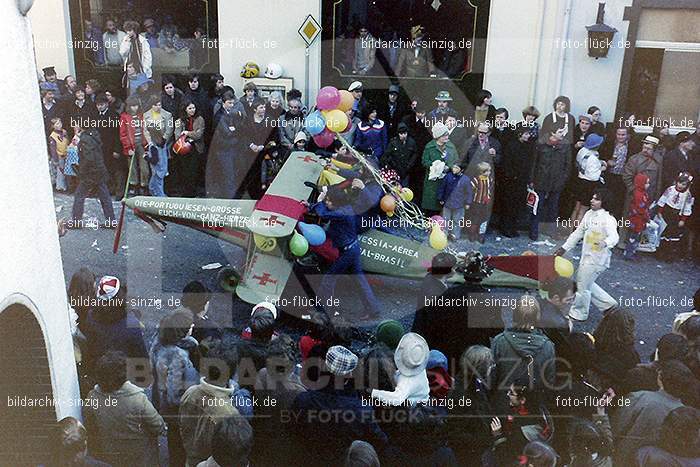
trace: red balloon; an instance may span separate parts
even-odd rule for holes
[[[326,128],[324,131],[317,135],[313,136],[314,141],[318,147],[323,148],[330,146],[333,142],[335,138],[335,133],[331,131]]]

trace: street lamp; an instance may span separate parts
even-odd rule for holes
[[[600,2],[598,8],[596,24],[590,26],[586,26],[588,33],[588,55],[597,59],[603,57],[607,57],[609,50],[612,45],[612,38],[617,31],[618,30],[604,23],[605,3]]]

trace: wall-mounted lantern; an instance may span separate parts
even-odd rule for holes
[[[586,26],[588,33],[588,55],[597,59],[603,57],[607,57],[609,50],[613,44],[612,40],[614,35],[618,30],[604,23],[605,2],[599,3],[596,24],[590,26]]]

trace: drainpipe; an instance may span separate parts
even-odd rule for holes
[[[536,85],[538,73],[540,65],[541,53],[543,46],[542,42],[543,38],[544,10],[544,6],[545,0],[539,0],[538,19],[535,35],[538,41],[537,53],[535,58],[530,80],[527,105],[536,105],[537,86]]]
[[[555,97],[561,95],[562,91],[564,76],[564,68],[566,57],[566,47],[560,46],[557,76],[557,85]],[[566,0],[566,3],[564,15],[564,23],[561,41],[569,41],[569,35],[571,15],[573,0]]]

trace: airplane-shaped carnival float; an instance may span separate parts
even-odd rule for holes
[[[290,247],[295,238],[300,238],[300,226],[309,229],[309,224],[301,222],[307,211],[305,204],[314,193],[313,187],[329,177],[339,179],[321,156],[308,152],[292,152],[279,173],[260,200],[150,197],[142,196],[127,198],[124,203],[140,218],[147,222],[156,230],[162,232],[168,222],[190,227],[245,249],[247,253],[242,275],[228,268],[220,273],[220,283],[224,289],[235,293],[243,301],[253,304],[266,300],[275,302],[280,299],[293,269],[296,258]],[[427,274],[433,257],[441,251],[424,242],[371,227],[360,235],[362,266],[365,272],[419,280]],[[494,269],[482,282],[484,286],[533,290],[539,288],[539,282],[556,275],[555,256],[486,256],[486,263]],[[401,204],[409,206],[413,213],[421,213],[415,204],[402,200]],[[114,247],[116,253],[122,226],[120,222]],[[427,225],[438,228],[433,221],[427,220]],[[333,160],[332,164],[343,165]],[[448,251],[456,253],[447,246]]]
[[[419,280],[427,274],[434,256],[441,251],[452,253],[464,262],[475,256],[455,251],[450,245],[438,217],[427,219],[416,205],[411,203],[412,193],[386,177],[378,168],[376,162],[351,147],[341,135],[349,123],[345,111],[352,107],[353,99],[348,92],[325,86],[318,92],[317,109],[305,118],[305,127],[319,147],[327,147],[336,137],[347,150],[350,158],[343,161],[301,151],[291,153],[261,199],[216,199],[125,196],[124,205],[159,232],[164,231],[166,223],[170,222],[190,227],[246,249],[246,260],[241,274],[229,267],[219,273],[219,282],[225,290],[232,292],[244,301],[253,304],[263,301],[279,301],[293,270],[304,286],[303,261],[324,246],[334,249],[317,219],[308,216],[307,205],[316,201],[319,187],[346,182],[359,173],[378,194],[376,206],[371,206],[370,227],[359,235],[362,268],[365,272]],[[573,272],[572,264],[562,257],[536,256],[531,252],[526,256],[496,256],[484,257],[490,273],[480,283],[487,287],[500,287],[531,290],[538,289],[541,282],[560,275],[570,276]],[[124,216],[123,206],[113,250],[117,252]],[[305,294],[314,295],[306,281]]]

